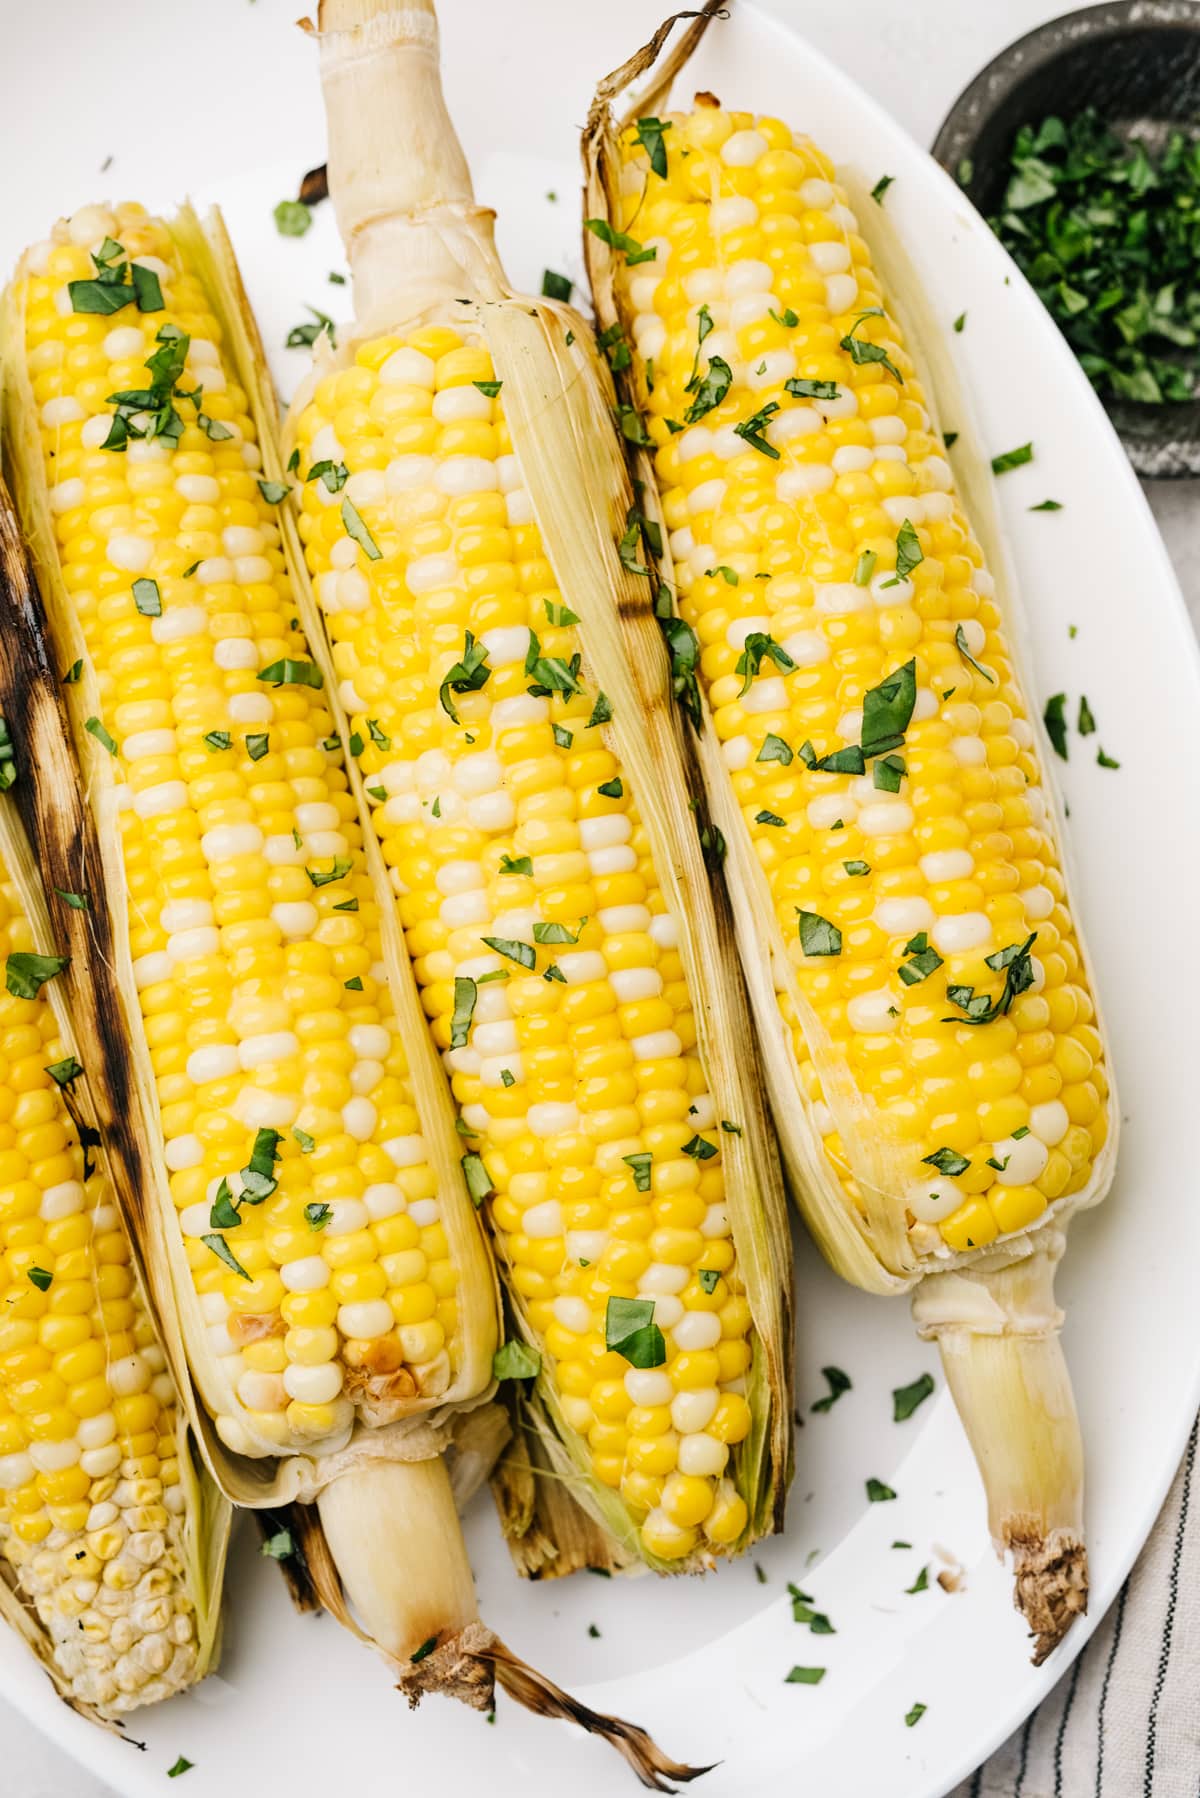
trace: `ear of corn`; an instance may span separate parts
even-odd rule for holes
[[[1101,1030],[1068,897],[1038,735],[1014,669],[1008,619],[960,504],[922,383],[831,163],[783,121],[727,111],[702,94],[691,111],[666,111],[666,76],[616,132],[606,103],[653,61],[658,41],[603,85],[588,133],[588,259],[611,356],[627,367],[633,428],[660,495],[666,562],[682,618],[696,633],[706,710],[702,752],[713,810],[729,841],[739,931],[782,1140],[804,1213],[823,1251],[846,1276],[875,1291],[900,1291],[927,1277],[917,1308],[922,1329],[942,1337],[948,1371],[989,1483],[996,1540],[1038,1558],[1053,1543],[1065,1592],[1061,1617],[1040,1628],[1043,1652],[1079,1608],[1081,1453],[1050,1287],[1064,1218],[1102,1195],[1112,1170],[1115,1118]],[[1032,1256],[1020,1294],[1007,1264]]]
[[[544,1452],[624,1548],[663,1572],[700,1565],[773,1527],[789,1464],[789,1242],[739,985],[717,917],[697,817],[692,813],[660,632],[634,598],[644,584],[637,509],[608,422],[611,396],[577,317],[500,289],[487,224],[473,211],[462,165],[438,186],[456,250],[443,271],[432,261],[446,242],[441,219],[427,259],[411,214],[425,202],[419,156],[382,203],[374,154],[357,164],[353,148],[372,109],[371,62],[351,34],[323,41],[332,185],[361,303],[367,295],[375,321],[324,359],[293,407],[289,441],[298,455],[299,530],[422,999],[451,1081],[521,1328],[541,1356],[540,1404],[554,1425]],[[378,68],[406,81],[421,49],[391,24]],[[454,140],[429,58],[425,137]],[[387,208],[410,214],[398,254]],[[390,117],[418,137],[393,85]]]
[[[6,973],[0,1004],[0,1550],[0,1611],[22,1631],[69,1703],[104,1721],[185,1689],[216,1663],[218,1600],[230,1514],[207,1476],[198,1470],[184,1408],[146,1300],[89,1113],[78,1042],[65,1032],[42,979],[58,960],[39,961],[49,939],[44,905],[27,914],[22,896],[39,878],[9,795],[0,801],[0,957]],[[0,584],[6,600],[18,601],[28,574],[5,489],[0,482]],[[10,781],[26,752],[23,744],[7,770]]]

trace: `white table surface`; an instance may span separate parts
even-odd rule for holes
[[[193,122],[204,115],[206,101],[218,103],[224,126],[204,144],[173,145],[170,135],[153,138],[155,185],[161,187],[178,167],[178,191],[237,169],[246,159],[246,139],[237,122],[274,113],[271,158],[294,156],[297,176],[322,157],[310,48],[290,26],[299,9],[296,0],[171,0],[169,13],[154,0],[127,0],[119,7],[90,0],[60,0],[16,12],[15,0],[0,0],[6,50],[0,62],[0,150],[3,166],[24,171],[20,189],[6,194],[6,237],[17,212],[24,242],[42,236],[54,213],[102,196],[137,198],[137,172],[148,152],[145,109],[119,101],[134,79],[141,92],[155,93],[160,79],[179,97],[183,68]],[[930,143],[949,105],[978,69],[1007,43],[1041,22],[1073,8],[1062,0],[990,0],[985,7],[940,0],[761,0],[841,63],[924,144]],[[118,1798],[0,1701],[0,1790],[22,1798]],[[1193,619],[1200,630],[1200,496],[1194,481],[1147,482],[1148,496],[1181,580]],[[87,71],[88,89],[65,90],[64,45],[74,69]],[[544,16],[544,0],[507,0],[515,30],[525,9]],[[442,16],[493,4],[498,0],[441,0]],[[647,0],[646,21],[651,26],[670,10],[666,0]],[[109,154],[114,159],[106,180],[100,178],[100,165]],[[498,84],[495,104],[503,107],[507,96]],[[253,122],[247,126],[253,143],[261,134]],[[38,173],[30,179],[35,147]]]

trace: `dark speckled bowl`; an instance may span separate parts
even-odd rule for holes
[[[1008,177],[1008,153],[1018,128],[1053,113],[1070,118],[1091,105],[1120,134],[1134,126],[1150,147],[1177,124],[1200,132],[1200,5],[1190,0],[1111,0],[1050,22],[1011,44],[976,77],[951,108],[933,143],[933,155],[954,176],[966,158],[972,171],[964,190],[985,217],[998,209]],[[1154,405],[1115,399],[1104,402],[1137,473],[1149,477],[1200,476],[1200,401]]]

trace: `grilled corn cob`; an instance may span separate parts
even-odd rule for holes
[[[0,1015],[0,1612],[20,1628],[68,1701],[104,1721],[183,1690],[206,1673],[215,1661],[220,1577],[228,1531],[228,1509],[195,1465],[187,1423],[131,1257],[129,1239],[115,1204],[104,1160],[77,1121],[82,1067],[65,1040],[45,983],[61,970],[36,947],[40,940],[6,865],[0,872],[0,952],[6,975]],[[27,573],[5,490],[0,482],[0,585],[23,585]],[[4,863],[26,857],[11,793],[0,802]],[[17,771],[7,762],[5,785]]]
[[[219,219],[205,233],[186,209],[170,225],[127,205],[79,212],[26,257],[7,302],[7,431],[28,533],[43,565],[57,665],[67,668],[75,734],[99,831],[111,948],[92,968],[101,989],[116,965],[125,1026],[97,1022],[112,1095],[130,1089],[142,1136],[125,1167],[155,1290],[177,1308],[214,1467],[228,1493],[244,1504],[314,1501],[321,1520],[308,1564],[326,1604],[388,1654],[409,1697],[440,1689],[489,1709],[494,1677],[531,1709],[570,1718],[613,1741],[647,1783],[689,1775],[635,1728],[589,1711],[518,1660],[481,1624],[442,1451],[467,1431],[475,1460],[489,1436],[462,1413],[491,1392],[497,1296],[444,1081],[423,1023],[373,838],[365,840],[344,757],[345,718],[299,628],[275,510],[286,489],[256,337]],[[70,779],[41,788],[41,837],[92,826]]]
[[[702,93],[690,111],[663,111],[669,73],[616,129],[608,101],[654,59],[658,41],[602,86],[588,131],[587,251],[609,354],[629,367],[631,428],[660,492],[666,563],[706,700],[705,763],[713,811],[729,840],[740,941],[766,1053],[778,1126],[803,1211],[820,1246],[843,1275],[876,1292],[915,1288],[916,1322],[941,1343],[946,1370],[988,1485],[994,1539],[1015,1551],[1019,1601],[1047,1654],[1086,1598],[1081,1449],[1051,1287],[1066,1217],[1102,1196],[1112,1168],[1115,1116],[1099,1019],[1066,888],[1039,740],[1015,670],[1009,625],[958,497],[920,379],[829,158],[781,120],[728,111]]]
[[[608,398],[579,319],[508,290],[441,97],[432,6],[397,12],[352,0],[321,6],[322,69],[330,120],[330,184],[366,324],[319,364],[291,414],[304,548],[424,1007],[447,1069],[522,1331],[541,1359],[541,1394],[562,1439],[555,1462],[623,1546],[662,1572],[703,1565],[773,1527],[788,1465],[788,1249],[782,1199],[754,1086],[739,984],[716,922],[677,739],[665,714],[666,665],[656,629],[622,641],[612,599],[638,579],[638,516],[608,429]]]

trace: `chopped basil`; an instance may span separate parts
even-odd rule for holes
[[[84,1072],[82,1065],[74,1056],[68,1056],[62,1060],[44,1068],[59,1087],[66,1087]]]
[[[898,1497],[894,1489],[874,1477],[866,1479],[866,1492],[868,1500],[873,1503],[894,1500]]]
[[[694,729],[700,730],[703,716],[702,702],[696,675],[700,652],[698,637],[685,620],[659,612],[659,619],[671,666],[672,690]],[[660,587],[659,602],[665,594],[669,595],[665,585]]]
[[[907,1596],[918,1594],[928,1589],[928,1565],[920,1569],[912,1585],[904,1590]]]
[[[1004,984],[1000,995],[994,1001],[985,994],[976,994],[973,987],[962,985],[949,985],[946,997],[965,1014],[960,1018],[943,1018],[943,1022],[964,1023],[971,1026],[985,1025],[1009,1011],[1014,999],[1031,986],[1034,976],[1030,951],[1038,933],[1033,931],[1023,944],[1011,944],[985,959],[985,965],[997,972],[1005,972]]]
[[[353,864],[352,858],[335,856],[329,870],[306,868],[305,871],[312,886],[317,889],[341,880],[352,870]]]
[[[667,155],[664,140],[664,133],[672,128],[670,121],[662,121],[654,117],[637,119],[636,128],[637,138],[647,153],[652,171],[661,178],[665,179],[667,174]]]
[[[411,1664],[416,1664],[422,1661],[430,1655],[436,1647],[438,1638],[434,1635],[423,1642],[410,1658]]]
[[[362,547],[369,560],[381,559],[382,553],[352,501],[348,496],[343,499],[341,507],[341,517],[348,535]]]
[[[1033,461],[1034,455],[1032,441],[990,459],[993,473],[998,475]]]
[[[894,581],[898,584],[900,580],[907,578],[914,568],[923,562],[924,556],[917,533],[910,520],[906,518],[901,525],[897,538],[897,554]],[[890,581],[884,584],[889,586],[894,584]]]
[[[132,582],[132,592],[136,609],[140,614],[150,617],[158,617],[162,615],[162,606],[160,590],[156,581],[145,577],[140,577]]]
[[[843,1394],[852,1389],[852,1383],[848,1375],[841,1369],[835,1366],[826,1366],[821,1370],[828,1387],[827,1393],[812,1404],[810,1410],[817,1413],[827,1413]]]
[[[915,659],[910,659],[864,695],[861,745],[864,756],[881,755],[901,745],[915,706],[916,694],[916,678]]]
[[[77,684],[81,679],[83,667],[82,657],[74,662],[61,678],[62,684],[69,685]]]
[[[755,816],[755,823],[776,827],[785,827],[785,819],[776,814],[765,809],[759,811]]]
[[[696,387],[695,396],[685,415],[685,423],[691,424],[696,422],[718,406],[725,398],[732,383],[732,370],[727,362],[719,356],[713,356],[709,360],[706,374]]]
[[[543,272],[541,290],[542,296],[565,303],[570,301],[574,283],[567,277],[554,271],[548,269]]]
[[[303,1153],[312,1153],[315,1147],[315,1139],[309,1134],[298,1127],[293,1127],[291,1133]]]
[[[98,717],[93,716],[88,718],[85,723],[85,729],[92,735],[115,757],[118,752],[118,745]]]
[[[858,314],[849,331],[840,341],[840,347],[847,352],[856,366],[875,364],[881,365],[903,385],[903,376],[893,363],[884,347],[859,337],[857,333],[865,320],[869,318],[884,318],[883,308],[873,307]]]
[[[265,684],[305,686],[320,690],[323,685],[323,676],[320,669],[314,662],[294,659],[285,657],[261,669],[256,678]]]
[[[746,638],[742,652],[736,664],[735,672],[744,676],[740,697],[748,693],[764,659],[769,659],[780,673],[794,672],[796,665],[789,653],[767,633],[751,632]]]
[[[1095,720],[1085,695],[1080,697],[1076,729],[1081,736],[1092,734],[1096,731]]]
[[[773,733],[767,733],[755,761],[762,763],[777,762],[786,767],[793,761],[793,751],[785,741]]]
[[[472,632],[468,630],[464,632],[464,647],[462,656],[446,673],[439,687],[439,704],[455,724],[461,721],[451,698],[451,693],[461,694],[480,690],[487,683],[492,671],[487,665],[488,651],[483,645],[477,642]],[[531,635],[531,644],[537,640]]]
[[[343,983],[346,990],[359,991],[363,991],[363,983],[361,977],[356,976],[349,979]]]
[[[927,1710],[927,1706],[917,1701],[905,1715],[905,1725],[910,1728],[916,1725]]]
[[[251,1276],[237,1259],[224,1236],[220,1234],[203,1234],[200,1239],[211,1252],[243,1280],[250,1282]]]
[[[901,964],[898,970],[902,982],[909,986],[917,984],[943,965],[943,959],[929,943],[926,932],[918,932],[906,943],[905,952],[912,959]]]
[[[910,1385],[892,1390],[894,1422],[905,1422],[934,1391],[934,1382],[930,1373],[924,1372]]]
[[[550,624],[556,627],[569,627],[578,624],[579,620],[578,616],[565,605],[545,599],[543,603],[546,616]]]
[[[893,176],[885,174],[879,178],[869,195],[877,204],[882,205],[884,195],[894,180]]]
[[[605,1344],[607,1350],[618,1353],[634,1367],[648,1369],[664,1365],[667,1357],[665,1343],[661,1330],[654,1321],[654,1299],[611,1297],[607,1301],[605,1320]]]
[[[705,1294],[711,1296],[715,1291],[721,1276],[719,1270],[714,1268],[703,1268],[698,1270],[697,1277],[702,1290]]]
[[[187,1771],[192,1769],[195,1764],[181,1754],[167,1771],[167,1778],[175,1778],[181,1776]]]
[[[615,799],[623,797],[624,792],[622,780],[618,776],[610,781],[599,785],[596,790],[601,795]]]
[[[533,935],[537,944],[574,945],[578,943],[579,935],[586,920],[581,918],[579,930],[573,932],[566,926],[557,922],[544,922],[538,921],[533,924]]]
[[[825,1676],[826,1671],[825,1667],[816,1667],[795,1665],[786,1676],[784,1683],[790,1683],[808,1685],[818,1685]]]
[[[47,1291],[53,1282],[53,1274],[37,1266],[27,1269],[29,1281],[43,1293]]]
[[[626,233],[614,230],[607,220],[599,218],[585,220],[585,227],[609,247],[623,254],[628,266],[656,259],[657,252],[655,246],[645,247]]]
[[[88,898],[84,895],[65,891],[56,887],[52,889],[72,910],[87,911],[91,908]]]
[[[771,401],[750,417],[734,426],[734,432],[756,450],[772,459],[780,460],[780,451],[766,440],[762,433],[766,430],[773,415],[779,411],[778,402]]]
[[[812,1634],[829,1635],[837,1633],[828,1616],[812,1609],[812,1598],[792,1582],[788,1582],[787,1589],[792,1600],[793,1619],[797,1624],[809,1627]]]
[[[950,450],[957,441],[960,433],[956,431],[948,431],[943,434],[943,441],[946,449]]]
[[[966,322],[967,314],[964,310],[953,322],[953,330],[957,333],[961,334]]]
[[[1106,754],[1102,747],[1097,752],[1096,762],[1100,767],[1113,770],[1119,769],[1121,764],[1118,761]]]
[[[902,758],[895,755],[888,755],[875,763],[873,774],[873,783],[876,789],[898,794],[905,772],[905,764]]]
[[[461,1158],[461,1165],[470,1197],[477,1208],[496,1190],[480,1154],[470,1153]]]
[[[621,1158],[632,1170],[636,1190],[644,1192],[651,1190],[651,1178],[652,1154],[648,1152],[639,1152]]]
[[[826,957],[840,955],[842,948],[842,935],[837,926],[817,913],[797,908],[801,946],[805,955],[816,957]]]
[[[836,382],[801,378],[790,378],[784,382],[784,390],[792,396],[803,399],[816,399],[831,401],[839,398],[840,390]],[[797,322],[793,314],[793,322]]]
[[[280,1561],[291,1558],[296,1553],[294,1539],[289,1529],[283,1527],[263,1541],[259,1551],[262,1556]]]
[[[307,304],[306,309],[313,314],[313,323],[306,322],[294,327],[288,332],[285,342],[286,347],[292,348],[303,347],[312,347],[322,333],[328,333],[331,348],[336,348],[336,329],[333,320],[312,306]]]
[[[591,714],[588,719],[586,728],[592,728],[611,721],[613,715],[610,702],[602,691],[597,697]]]
[[[221,730],[215,730],[205,734],[203,741],[211,752],[227,751],[232,745],[232,737],[230,732]]]
[[[269,733],[251,733],[246,736],[245,741],[246,750],[251,761],[257,761],[264,758],[269,752],[270,742]]]
[[[550,964],[542,974],[543,980],[547,982],[557,982],[566,984],[566,977],[561,970],[556,964]]]
[[[1062,503],[1049,498],[1027,509],[1032,512],[1054,512],[1063,509]]]
[[[339,492],[349,479],[349,472],[346,464],[325,459],[313,463],[305,478],[305,485],[318,478],[330,493]]]
[[[1066,694],[1061,692],[1050,697],[1046,704],[1043,716],[1046,730],[1055,751],[1063,760],[1068,760],[1067,725],[1065,714]]]
[[[502,1085],[506,1088],[510,1088],[516,1084],[515,1077],[509,1068],[502,1068],[500,1072]]]
[[[970,1165],[969,1159],[951,1148],[945,1146],[922,1158],[923,1163],[932,1165],[941,1173],[951,1178],[966,1172]]]
[[[457,976],[454,982],[454,1007],[451,1024],[451,1049],[458,1049],[466,1046],[477,997],[477,985],[473,978]]]
[[[493,1376],[497,1381],[532,1378],[540,1372],[541,1362],[540,1352],[518,1339],[511,1339],[504,1342],[494,1353],[492,1369]]]
[[[275,506],[281,503],[290,490],[286,483],[269,480],[258,479],[256,483],[264,501],[270,505]]]
[[[70,956],[50,955],[46,956],[31,952],[18,951],[8,954],[5,966],[6,988],[10,995],[22,999],[35,1000],[43,985],[66,969],[70,961]]]
[[[717,1147],[698,1134],[694,1134],[691,1139],[682,1146],[682,1153],[698,1161],[705,1161],[714,1157],[718,1152]]]
[[[494,398],[498,396],[502,387],[502,382],[498,380],[477,380],[472,383],[485,397]]]
[[[495,952],[530,971],[536,967],[536,954],[532,945],[516,940],[484,936],[480,940]]]
[[[860,877],[869,874],[872,867],[865,860],[853,860],[843,861],[843,866],[848,875],[855,877]]]
[[[529,856],[511,857],[502,853],[500,871],[506,874],[531,876],[533,872],[532,860]]]
[[[990,683],[995,684],[995,675],[980,663],[969,650],[966,640],[964,627],[961,622],[956,628],[954,641],[957,649],[964,660]]]

